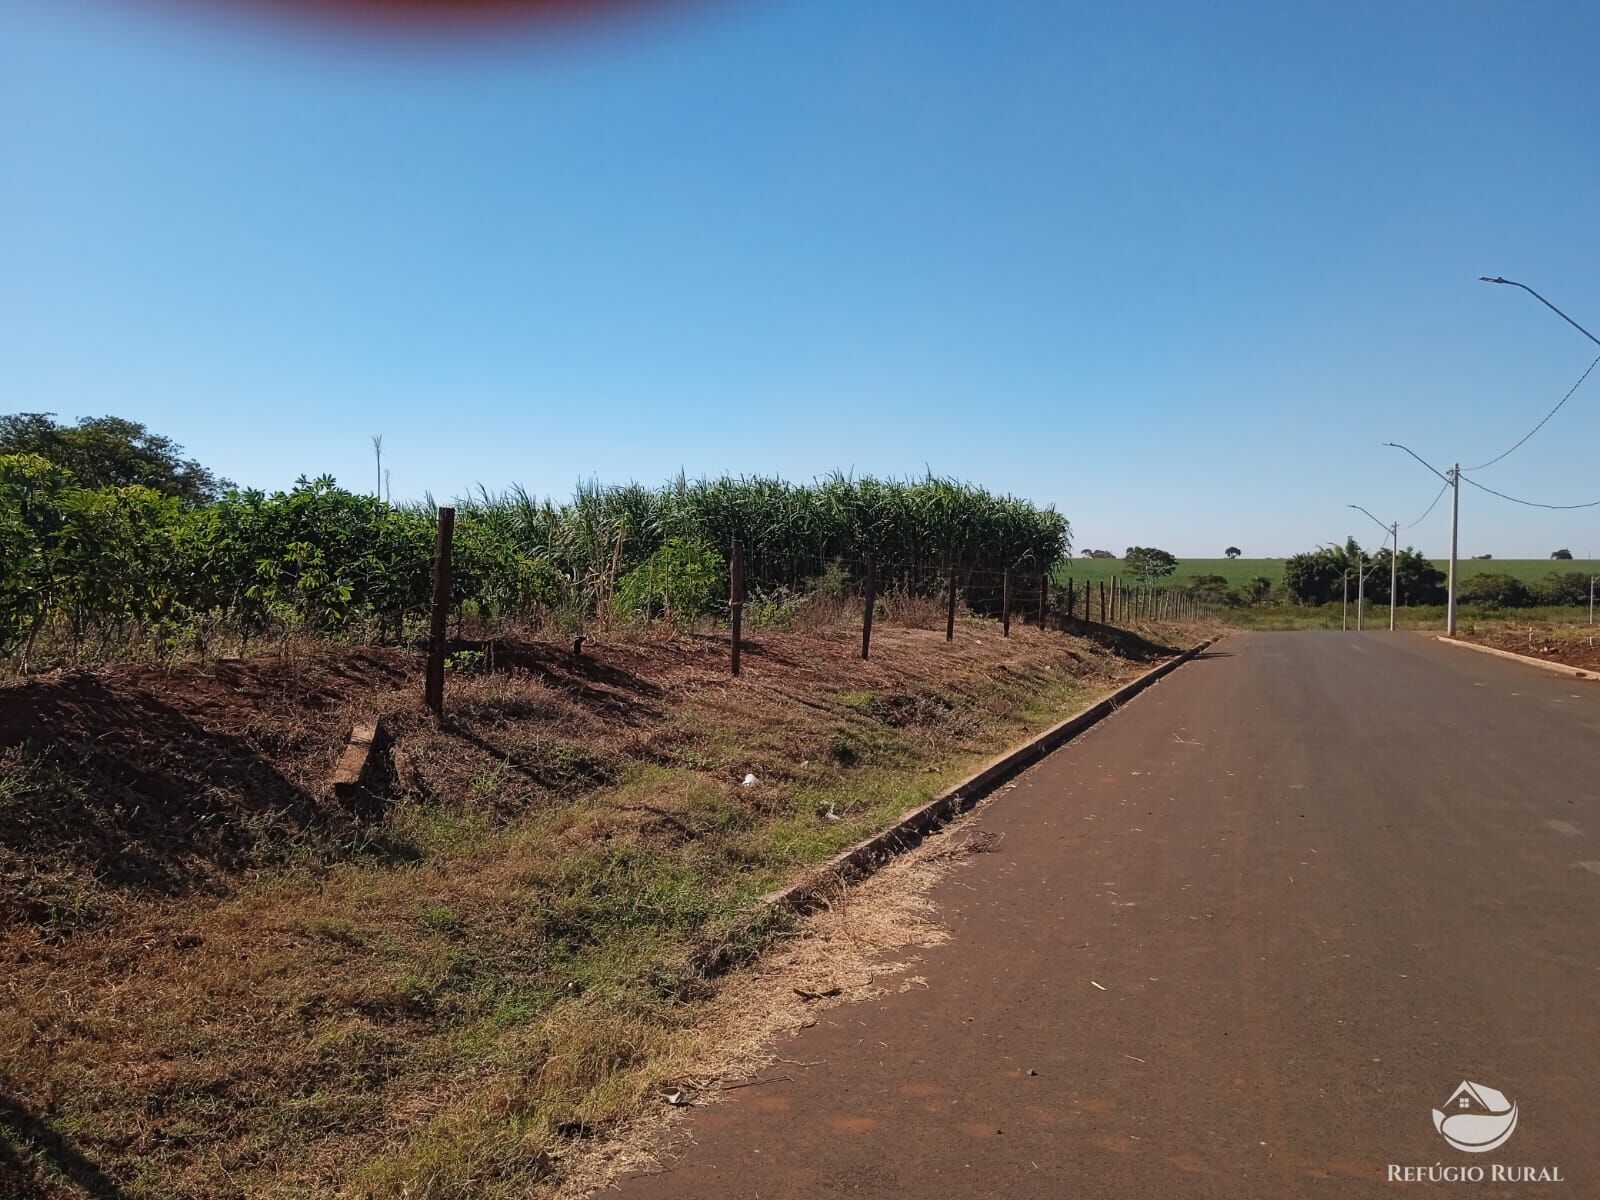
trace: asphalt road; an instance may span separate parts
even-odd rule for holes
[[[624,1200],[702,1197],[1199,1197],[1392,1196],[1444,1190],[1466,1196],[1600,1196],[1600,770],[1600,685],[1440,645],[1417,634],[1233,635],[1037,767],[979,819],[1005,839],[939,885],[936,896],[954,936],[916,967],[929,986],[833,1010],[784,1049],[795,1081],[747,1089],[691,1118],[694,1143],[667,1173],[624,1181]],[[1492,1087],[1519,1106],[1516,1130],[1499,1150],[1466,1154],[1445,1143],[1432,1119],[1464,1079]],[[1390,1168],[1483,1168],[1484,1182],[1389,1182]],[[1564,1183],[1492,1182],[1493,1166],[1559,1170]]]

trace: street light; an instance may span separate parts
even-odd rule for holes
[[[1386,526],[1369,511],[1359,505],[1351,504],[1346,506],[1362,512],[1377,523],[1393,540],[1391,559],[1390,613],[1389,629],[1392,633],[1396,628],[1397,582],[1398,540],[1398,521]],[[1358,629],[1360,625],[1360,617],[1358,611]]]
[[[1447,636],[1455,638],[1457,630],[1457,573],[1460,484],[1460,468],[1457,462],[1449,472],[1440,472],[1408,447],[1398,443],[1388,442],[1383,445],[1401,449],[1419,462],[1453,489],[1451,541],[1448,580],[1447,613]]]
[[[1480,281],[1495,284],[1517,287],[1527,292],[1597,345],[1600,345],[1600,340],[1572,318],[1533,289],[1527,285],[1501,277],[1481,276]]]

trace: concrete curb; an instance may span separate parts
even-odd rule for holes
[[[836,855],[809,872],[804,879],[762,898],[762,906],[804,912],[817,906],[829,887],[866,877],[889,860],[915,847],[929,834],[966,811],[1005,780],[1115,712],[1117,708],[1218,641],[1213,636],[1125,684],[1098,701],[980,768],[928,803],[910,811],[888,827]]]
[[[1475,643],[1445,636],[1436,635],[1435,640],[1445,644],[1468,649],[1522,663],[1571,677],[1594,680],[1600,677],[1596,672]]]

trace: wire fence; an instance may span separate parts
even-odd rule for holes
[[[1090,581],[1056,577],[1054,564],[1028,564],[999,569],[951,560],[932,562],[864,554],[857,557],[828,556],[809,563],[792,554],[785,555],[781,572],[772,570],[770,560],[747,554],[741,540],[733,539],[727,549],[724,603],[705,606],[726,621],[729,673],[741,675],[748,609],[754,604],[772,613],[820,598],[859,609],[861,660],[872,658],[873,624],[881,609],[897,607],[925,618],[933,604],[943,611],[945,640],[954,641],[960,616],[997,621],[1002,638],[1010,636],[1014,622],[1055,630],[1135,628],[1141,624],[1192,620],[1205,615],[1201,599],[1181,590],[1118,579]],[[451,533],[455,511],[440,509],[425,694],[428,707],[441,715],[451,596]],[[661,595],[661,609],[646,604],[643,621],[674,620],[671,595],[705,588],[703,561],[682,565],[663,564],[642,583],[648,596]],[[580,632],[571,643],[574,656],[583,656],[586,635]],[[802,595],[793,584],[798,577],[812,581]],[[600,615],[610,617],[609,594]],[[688,574],[692,587],[679,589]]]

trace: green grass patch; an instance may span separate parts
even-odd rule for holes
[[[1350,631],[1357,626],[1356,604],[1352,603],[1346,613],[1342,605],[1334,603],[1322,606],[1283,605],[1219,610],[1218,617],[1234,627],[1261,630],[1294,630],[1341,629],[1347,621]],[[1578,624],[1588,621],[1588,608],[1550,606],[1507,609],[1481,605],[1463,605],[1458,608],[1458,627],[1466,629],[1476,622],[1509,621]],[[1445,631],[1447,610],[1441,605],[1430,606],[1399,606],[1396,615],[1396,626],[1401,629]],[[1364,619],[1364,629],[1387,629],[1389,612],[1387,605],[1368,603]]]
[[[1161,581],[1161,586],[1178,586],[1188,579],[1204,575],[1220,575],[1233,587],[1259,576],[1270,579],[1275,587],[1282,584],[1285,558],[1240,558],[1236,559],[1218,558],[1180,558],[1180,564],[1174,574]],[[1586,560],[1516,559],[1462,559],[1458,563],[1461,579],[1489,573],[1507,574],[1526,583],[1542,581],[1551,573],[1589,572],[1600,567]],[[1059,583],[1071,578],[1079,583],[1109,581],[1114,575],[1123,580],[1129,579],[1123,559],[1086,559],[1081,557],[1065,561],[1056,568],[1054,576]],[[1432,559],[1440,571],[1448,571],[1448,559]],[[1371,552],[1381,547],[1375,543],[1366,548]]]

